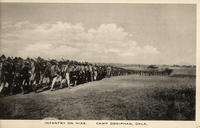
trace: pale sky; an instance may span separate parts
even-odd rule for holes
[[[0,52],[8,56],[35,57],[40,56],[46,58],[64,58],[82,61],[116,63],[139,64],[195,64],[196,42],[196,5],[172,4],[65,4],[43,4],[33,3],[29,4],[15,3],[1,3],[1,33]]]

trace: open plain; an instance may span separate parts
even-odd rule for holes
[[[0,98],[0,119],[37,119],[52,118],[68,120],[195,120],[195,86],[196,77],[188,75],[179,77],[175,76],[149,76],[129,75],[127,76],[119,76],[108,78],[102,80],[79,85],[71,89],[66,88],[53,91],[45,91],[38,93],[31,93],[23,95],[19,94]]]

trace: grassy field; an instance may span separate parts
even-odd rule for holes
[[[31,93],[24,95],[18,95],[0,98],[0,119],[42,119],[50,117],[68,120],[105,120],[195,120],[195,77],[189,77],[179,78],[181,77],[141,76],[131,75],[129,76],[124,76],[108,78],[99,81],[83,84],[71,89],[66,88],[58,90],[52,92],[46,91],[39,93]]]
[[[188,76],[192,77],[196,77],[196,68],[176,68],[178,69],[173,69],[173,71],[171,75],[171,76],[182,77]]]

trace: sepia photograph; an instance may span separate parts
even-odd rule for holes
[[[3,120],[134,120],[179,121],[196,121],[196,78],[197,26],[197,8],[196,4],[165,4],[147,3],[143,4],[139,3],[24,3],[11,3],[1,2],[0,7],[0,96],[0,119]]]

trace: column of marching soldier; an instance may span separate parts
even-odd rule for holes
[[[99,64],[99,65],[86,62],[81,62],[66,60],[59,61],[55,60],[46,60],[39,57],[35,59],[27,58],[28,59],[23,59],[19,57],[5,57],[3,54],[0,58],[0,94],[10,95],[22,92],[23,95],[27,90],[27,92],[41,90],[39,89],[45,90],[49,89],[52,91],[58,88],[62,88],[66,87],[71,88],[84,83],[93,81],[100,80],[106,77],[117,76],[124,75],[133,74],[141,76],[169,76],[174,70],[166,68],[161,70],[157,69],[149,70],[148,69],[142,70],[130,70],[122,68]]]
[[[3,54],[0,58],[0,75],[1,93],[5,95],[12,95],[20,92],[23,94],[26,92],[33,91],[37,92],[37,90],[42,90],[46,89],[55,90],[55,88],[62,88],[67,87],[69,88],[77,86],[78,84],[82,84],[88,82],[99,80],[100,80],[106,77],[110,77],[111,75],[111,67],[107,65],[96,65],[89,63],[85,62],[81,62],[66,60],[59,61],[53,60],[46,60],[39,57],[35,59],[29,59],[31,58],[23,59],[19,57],[12,58],[14,57],[5,57]]]

